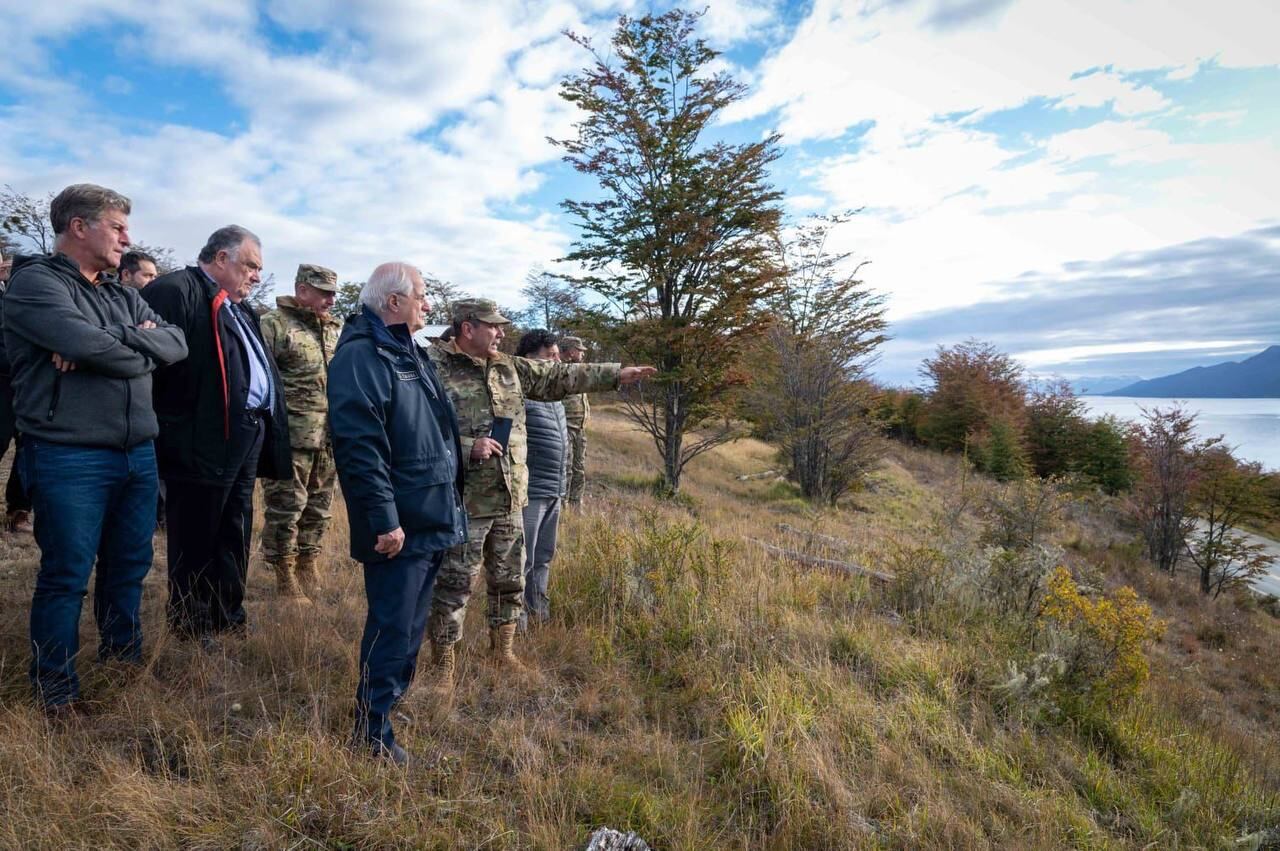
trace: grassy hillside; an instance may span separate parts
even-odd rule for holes
[[[27,699],[26,616],[37,554],[28,539],[0,543],[0,814],[0,847],[255,848],[574,848],[600,825],[634,830],[656,848],[1258,848],[1267,828],[1280,827],[1280,754],[1274,733],[1280,714],[1280,627],[1268,616],[1224,599],[1214,604],[1140,566],[1106,506],[1076,506],[1056,536],[1066,565],[1100,590],[1132,583],[1170,625],[1150,653],[1152,674],[1132,701],[1043,700],[1007,689],[1011,661],[1027,664],[1029,632],[963,600],[953,579],[983,526],[974,509],[985,483],[963,480],[953,460],[895,447],[873,485],[840,510],[814,513],[784,482],[735,478],[774,467],[770,447],[743,440],[694,462],[678,503],[652,497],[653,448],[615,414],[602,410],[590,430],[590,507],[564,521],[552,587],[554,619],[519,648],[537,671],[523,678],[502,677],[484,662],[483,592],[469,613],[459,688],[450,706],[433,705],[425,690],[412,698],[400,727],[403,744],[421,758],[407,773],[347,752],[357,641],[364,613],[359,570],[346,558],[344,522],[332,534],[327,598],[306,610],[275,606],[267,573],[256,566],[249,585],[254,633],[209,655],[162,635],[163,557],[147,582],[148,673],[127,683],[87,658],[80,671],[97,714],[72,726],[49,726]],[[753,540],[929,581],[883,583],[781,562]],[[91,658],[95,639],[86,615],[84,634]]]

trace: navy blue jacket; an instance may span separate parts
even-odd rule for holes
[[[465,542],[468,525],[462,499],[463,468],[458,462],[462,452],[455,411],[428,358],[420,354],[404,324],[389,327],[367,307],[347,320],[329,368],[327,395],[336,466],[349,517],[351,557],[366,564],[387,560],[374,549],[378,536],[402,527],[406,537],[401,555],[421,555]]]

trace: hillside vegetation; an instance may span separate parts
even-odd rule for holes
[[[1107,601],[1161,636],[1116,632],[1122,664],[1070,677],[1045,670],[1043,611],[968,583],[967,576],[993,577],[989,501],[995,485],[966,477],[954,458],[894,445],[868,490],[817,513],[785,481],[735,478],[775,467],[774,449],[749,439],[718,448],[688,467],[677,500],[655,498],[652,444],[615,413],[602,409],[590,429],[590,507],[565,519],[552,581],[553,620],[519,647],[537,671],[526,677],[501,677],[483,661],[483,591],[469,613],[459,688],[451,705],[434,705],[426,688],[409,699],[399,738],[418,759],[407,772],[347,751],[363,597],[359,571],[345,556],[345,520],[334,524],[327,599],[309,608],[278,608],[266,572],[256,565],[250,581],[252,635],[209,654],[163,636],[163,555],[147,583],[148,673],[132,682],[92,661],[93,627],[85,616],[82,677],[96,713],[76,723],[49,725],[28,699],[26,617],[38,553],[28,539],[5,541],[0,586],[5,614],[0,630],[0,848],[576,848],[599,825],[635,831],[656,849],[995,848],[1257,848],[1278,842],[1280,755],[1274,732],[1280,715],[1280,625],[1245,601],[1201,599],[1193,587],[1141,567],[1129,535],[1115,528],[1105,502],[1072,503],[1046,543],[1086,590],[1058,589],[1060,635],[1085,636],[1081,620]],[[781,560],[756,542],[896,574],[889,583]],[[1132,601],[1114,590],[1125,583],[1138,587]]]

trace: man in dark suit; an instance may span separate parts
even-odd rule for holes
[[[169,626],[179,635],[207,640],[220,633],[242,634],[246,628],[245,598],[255,478],[284,478],[292,475],[287,417],[280,378],[269,349],[263,344],[257,316],[243,301],[260,278],[262,259],[260,239],[244,228],[232,224],[215,231],[199,254],[197,265],[162,276],[140,293],[156,312],[185,332],[191,354],[186,361],[156,372],[154,397],[160,428],[157,450],[161,476],[165,482],[169,584]]]

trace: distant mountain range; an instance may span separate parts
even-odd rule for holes
[[[1075,378],[1070,381],[1071,386],[1076,395],[1104,395],[1113,391],[1143,381],[1142,376],[1132,375],[1126,376],[1099,376]]]
[[[1228,362],[1206,367],[1195,367],[1172,375],[1136,382],[1100,395],[1152,398],[1280,398],[1280,345],[1273,345],[1258,354],[1239,362]]]

